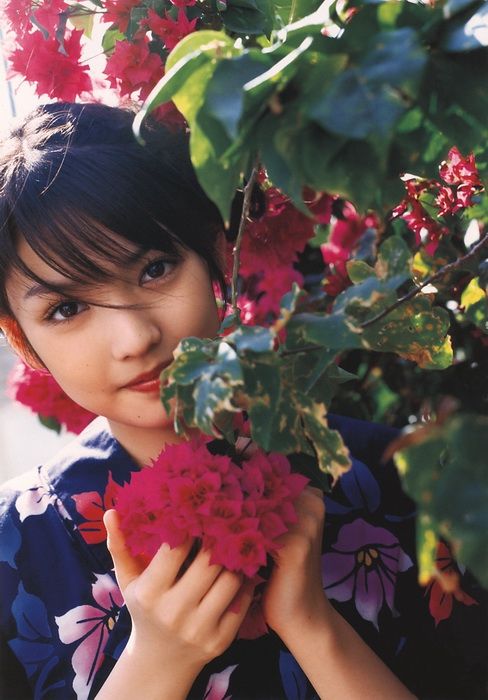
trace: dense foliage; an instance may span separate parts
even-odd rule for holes
[[[183,339],[165,376],[164,404],[176,399],[178,431],[196,425],[207,433],[232,437],[232,413],[248,411],[253,439],[266,450],[316,454],[320,470],[313,476],[325,489],[349,467],[349,457],[338,433],[327,427],[328,410],[409,427],[392,448],[406,487],[419,505],[419,544],[423,578],[433,573],[437,536],[449,539],[459,560],[488,585],[488,476],[485,457],[488,446],[488,319],[487,198],[483,187],[488,173],[488,92],[485,87],[488,64],[488,5],[480,0],[343,2],[308,0],[88,0],[84,2],[7,0],[6,11],[15,35],[11,65],[51,98],[71,99],[95,88],[86,63],[80,63],[82,33],[91,34],[94,16],[109,20],[100,42],[107,57],[105,76],[119,95],[146,101],[134,124],[136,131],[149,110],[177,125],[183,115],[191,131],[191,157],[200,181],[229,224],[236,216],[235,189],[243,189],[243,212],[233,258],[232,307],[218,339]]]

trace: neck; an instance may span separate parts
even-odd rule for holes
[[[184,442],[187,438],[176,434],[173,428],[168,426],[153,428],[146,428],[124,425],[108,420],[110,430],[113,436],[130,455],[137,465],[140,467],[150,466],[152,461],[155,460],[166,445]],[[196,431],[189,431],[190,435]]]

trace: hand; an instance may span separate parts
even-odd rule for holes
[[[125,544],[123,535],[120,530],[116,510],[105,512],[104,521],[108,534],[108,547],[114,561],[116,576],[132,619],[132,632],[129,644],[134,654],[144,658],[153,657],[160,666],[164,658],[165,667],[194,678],[205,664],[225,650],[233,640],[252,600],[253,587],[240,576],[225,570],[221,566],[209,564],[210,552],[201,550],[181,576],[180,571],[190,551],[193,541],[189,538],[186,543],[173,549],[163,544],[149,564],[131,555]]]
[[[307,486],[296,502],[298,521],[289,531],[278,540],[281,546],[276,555],[272,572],[263,594],[262,607],[266,623],[285,641],[285,637],[293,636],[301,625],[308,625],[319,617],[327,616],[330,610],[330,605],[323,590],[321,570],[321,550],[325,511],[322,490]]]

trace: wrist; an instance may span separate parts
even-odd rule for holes
[[[326,596],[324,594],[311,605],[304,610],[302,609],[296,611],[293,615],[286,615],[280,622],[273,626],[273,629],[291,651],[298,638],[302,639],[307,638],[313,639],[315,635],[319,635],[322,643],[328,638],[332,644],[336,633],[335,617],[337,613]],[[296,634],[298,629],[301,634]]]

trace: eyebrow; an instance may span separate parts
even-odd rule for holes
[[[24,301],[36,296],[40,296],[51,293],[55,293],[66,294],[66,296],[71,296],[75,290],[79,290],[84,286],[79,283],[72,281],[58,283],[46,281],[46,283],[36,283],[27,290],[23,297]],[[118,264],[125,266],[130,266],[138,262],[149,250],[141,246],[135,251],[131,253],[122,261]]]
[[[70,296],[75,289],[79,289],[80,285],[74,282],[60,283],[52,283],[52,287],[49,286],[49,281],[45,284],[36,284],[29,288],[24,295],[22,299],[26,300],[36,296],[40,296],[51,293],[55,293],[66,294],[66,296]]]

